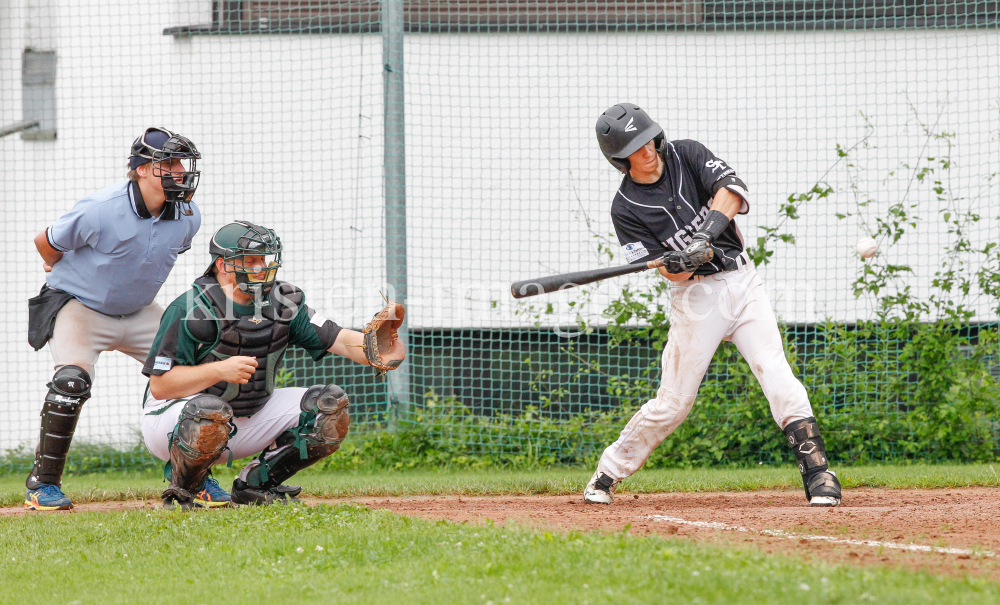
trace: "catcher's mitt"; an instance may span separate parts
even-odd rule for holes
[[[402,304],[394,302],[388,302],[384,308],[374,315],[373,319],[364,326],[364,348],[368,362],[374,368],[376,376],[384,376],[386,372],[398,368],[405,358],[405,349],[402,342],[398,340],[398,329],[402,324],[405,313],[405,309]]]

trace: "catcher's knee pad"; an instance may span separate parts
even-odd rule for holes
[[[311,440],[321,444],[334,447],[327,455],[337,449],[345,437],[349,429],[349,398],[346,392],[336,384],[325,386],[314,386],[307,390],[300,405],[302,411],[305,416],[315,413],[315,422],[312,432],[307,434],[307,440]]]
[[[301,412],[298,425],[280,435],[269,449],[261,453],[259,457],[244,468],[240,475],[240,480],[250,487],[275,488],[299,471],[336,452],[339,448],[349,429],[349,397],[339,385],[311,386],[304,394],[300,404]]]
[[[66,365],[57,370],[49,384],[42,411],[40,436],[33,469],[26,483],[28,489],[37,489],[44,484],[60,485],[65,462],[83,405],[90,397],[92,382],[89,373],[84,369],[74,365]]]
[[[170,435],[169,458],[165,468],[165,477],[171,484],[163,494],[164,501],[175,500],[183,506],[190,503],[193,493],[198,491],[208,474],[212,465],[226,449],[230,438],[236,431],[232,424],[233,412],[229,404],[214,395],[198,395],[187,401],[182,410],[176,426]]]
[[[784,432],[796,457],[807,499],[818,496],[841,498],[841,488],[838,480],[834,474],[828,470],[828,463],[825,450],[825,444],[819,430],[818,424],[813,416],[790,423],[785,427]]]

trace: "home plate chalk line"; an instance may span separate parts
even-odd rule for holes
[[[997,557],[994,552],[969,549],[940,547],[916,544],[909,544],[871,540],[862,540],[818,535],[798,534],[776,529],[757,529],[740,526],[730,525],[718,522],[692,521],[676,517],[661,515],[651,515],[645,518],[660,522],[668,522],[680,525],[686,525],[700,528],[722,530],[765,535],[781,539],[800,541],[801,540],[812,540],[838,544],[886,548],[906,551],[988,557]]]

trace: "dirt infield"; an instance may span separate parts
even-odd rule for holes
[[[620,494],[612,506],[584,505],[581,496],[401,497],[395,498],[308,499],[308,504],[351,502],[404,515],[471,523],[513,524],[548,531],[627,531],[637,535],[659,535],[717,543],[737,548],[748,546],[769,552],[781,552],[809,559],[863,566],[876,565],[923,570],[934,574],[956,575],[971,574],[1000,581],[1000,488],[955,488],[938,490],[849,489],[842,506],[835,508],[810,508],[800,491],[766,491],[731,493],[702,493]],[[62,514],[160,507],[158,501],[84,503]],[[27,513],[22,507],[0,508],[0,516]]]
[[[376,509],[387,509],[399,514],[474,523],[510,523],[548,530],[623,531],[644,535],[658,534],[732,545],[748,544],[765,551],[799,555],[809,559],[860,565],[898,566],[949,575],[975,574],[1000,581],[1000,490],[991,487],[939,490],[850,489],[841,508],[808,508],[802,492],[774,491],[735,493],[680,493],[619,495],[611,506],[584,505],[581,496],[360,498],[353,500]]]

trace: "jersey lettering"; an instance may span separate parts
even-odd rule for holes
[[[720,160],[717,159],[713,160],[709,160],[705,165],[706,167],[711,169],[714,173],[718,169],[726,167],[725,163]]]
[[[686,248],[693,240],[692,236],[701,227],[710,210],[707,206],[702,208],[690,224],[684,226],[663,244],[676,251],[680,251]]]

